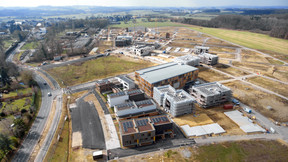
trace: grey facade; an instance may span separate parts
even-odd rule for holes
[[[133,37],[131,36],[117,36],[115,40],[115,46],[120,47],[127,46],[132,44]]]
[[[182,89],[178,90],[174,89],[172,86],[168,85],[164,86],[158,87],[154,87],[153,93],[153,97],[155,101],[174,117],[180,116],[185,114],[189,114],[193,112],[195,99],[193,97],[183,90]]]
[[[200,63],[206,64],[209,65],[216,65],[218,62],[218,56],[216,55],[211,54],[207,53],[202,53],[204,54],[199,54],[198,56],[200,59]]]
[[[182,64],[193,66],[198,66],[200,61],[200,58],[196,56],[188,55],[184,55],[186,56],[181,56],[174,59],[174,63],[175,62]]]
[[[214,83],[207,83],[194,86],[190,89],[190,94],[195,98],[199,105],[200,105],[205,108],[218,105],[226,102],[231,100],[232,92],[229,88],[217,82],[212,82]]]
[[[199,46],[195,46],[194,49],[194,53],[198,55],[199,54],[204,53],[208,53],[209,51],[209,47]]]
[[[156,112],[157,106],[152,99],[147,99],[149,100],[146,100],[135,102],[134,101],[121,104],[117,105],[114,106],[114,110],[117,117],[120,118],[124,118],[143,115],[151,113]]]

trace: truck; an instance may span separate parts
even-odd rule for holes
[[[243,108],[244,111],[250,114],[251,112],[252,114],[252,110],[248,108]]]
[[[233,106],[235,105],[231,104],[227,104],[223,105],[223,108],[226,109],[233,109]]]
[[[236,99],[232,99],[232,102],[236,105],[240,105],[240,102]]]

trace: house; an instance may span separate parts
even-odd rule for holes
[[[189,114],[193,112],[195,100],[192,96],[185,91],[181,89],[180,90],[176,90],[176,89],[169,85],[165,85],[167,86],[154,87],[154,90],[153,99],[169,113],[174,117],[180,116],[185,114]]]
[[[210,107],[212,106],[219,105],[226,102],[231,100],[232,92],[229,88],[217,82],[213,82],[211,83],[207,83],[194,86],[190,89],[190,94],[195,98],[199,105],[200,105],[204,108]]]
[[[146,92],[146,94],[152,97],[153,95],[153,88],[159,86],[168,85],[168,84],[174,87],[175,88],[182,88],[187,84],[185,83],[191,82],[196,80],[198,76],[198,68],[193,67],[188,65],[181,65],[177,63],[173,62],[163,64],[151,67],[136,71],[135,74],[135,78],[138,83],[139,87],[140,88]]]

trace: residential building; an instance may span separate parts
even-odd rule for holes
[[[205,108],[221,104],[231,100],[232,92],[229,88],[217,82],[213,82],[211,83],[207,83],[194,86],[190,89],[190,94],[195,98],[199,105],[200,105]]]
[[[114,110],[116,115],[119,120],[135,118],[147,116],[153,115],[157,115],[159,113],[155,110],[157,110],[157,106],[152,99],[147,99],[149,100],[144,100],[135,102],[135,101],[128,102],[114,106]]]
[[[139,146],[155,143],[155,129],[149,118],[140,118],[138,119],[133,119],[122,121],[119,122],[120,138],[121,142],[124,147]]]
[[[96,84],[96,89],[101,93],[109,91],[113,90],[112,89],[113,84],[108,80],[104,79],[106,80],[100,80],[96,81],[95,86]]]
[[[200,58],[196,56],[188,55],[184,55],[186,56],[181,56],[174,59],[174,63],[175,62],[182,64],[193,66],[198,66],[200,61]]]
[[[123,120],[119,122],[119,126],[120,138],[121,142],[124,147],[142,146],[145,145],[155,143],[156,136],[160,136],[164,139],[166,134],[167,134],[173,137],[173,124],[171,120],[167,115],[160,115],[158,116],[148,117],[135,119]]]
[[[181,89],[177,90],[171,86],[169,85],[165,85],[167,86],[154,87],[154,90],[153,99],[169,113],[174,117],[180,116],[185,114],[189,114],[193,112],[195,99],[185,91]]]
[[[207,53],[201,53],[203,54],[199,54],[198,56],[200,59],[200,63],[201,63],[209,65],[216,65],[218,62],[218,56],[216,55],[211,54]]]
[[[195,46],[194,49],[194,53],[198,55],[198,54],[205,53],[209,53],[209,47],[199,46]]]
[[[110,107],[130,101],[140,101],[145,99],[145,95],[143,91],[140,89],[132,89],[132,90],[117,92],[118,93],[108,94],[107,97],[107,102]]]
[[[198,75],[198,68],[193,67],[188,65],[180,65],[177,63],[172,62],[164,64],[163,64],[156,66],[151,67],[136,71],[135,74],[135,78],[138,83],[139,87],[140,88],[146,92],[146,94],[152,97],[153,95],[153,88],[158,86],[167,85],[169,84],[175,88],[182,88],[184,87],[186,83],[191,82],[197,79]]]
[[[127,90],[135,88],[135,84],[133,80],[124,75],[120,75],[122,76],[118,76],[116,77],[118,80],[123,86],[123,90]]]

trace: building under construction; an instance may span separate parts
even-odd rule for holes
[[[200,63],[201,63],[209,65],[216,65],[218,62],[218,56],[216,55],[211,54],[207,53],[201,53],[203,54],[199,54],[198,56],[200,59]]]
[[[199,105],[200,105],[205,108],[218,105],[224,103],[228,101],[230,101],[232,95],[232,91],[227,87],[217,82],[213,82],[211,83],[207,83],[194,86],[190,89],[190,94],[195,98]]]
[[[203,53],[208,53],[209,51],[209,47],[199,46],[195,46],[194,49],[194,54],[198,54],[196,55]]]
[[[193,67],[188,65],[181,65],[177,63],[173,62],[163,64],[136,71],[135,73],[135,77],[136,81],[138,81],[139,88],[140,88],[145,91],[147,95],[152,96],[153,96],[153,88],[158,86],[167,85],[169,84],[175,88],[182,88],[187,84],[185,83],[191,82],[196,80],[198,76],[198,68]]]
[[[198,66],[200,61],[200,58],[196,56],[188,55],[184,55],[186,56],[181,56],[174,59],[174,63],[175,62],[182,64],[193,66]]]
[[[154,90],[153,99],[168,112],[174,117],[179,116],[186,114],[192,113],[194,106],[195,99],[189,94],[185,91],[181,89],[180,90],[176,90],[176,89],[169,85],[165,85],[167,86],[155,87],[154,86]]]

